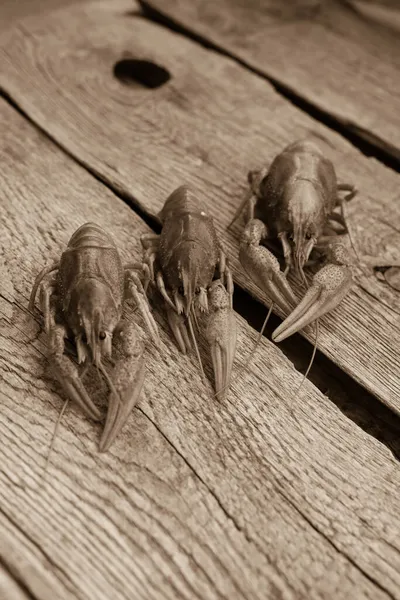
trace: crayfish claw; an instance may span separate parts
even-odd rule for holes
[[[260,244],[265,228],[261,221],[254,219],[247,226],[243,234],[240,246],[239,259],[245,270],[261,290],[265,292],[281,309],[287,313],[291,311],[292,307],[296,305],[297,301],[293,291],[283,272],[281,272],[279,263],[276,257],[266,248]]]
[[[208,292],[209,298],[209,306],[210,312],[206,329],[205,336],[210,346],[210,351],[214,374],[216,395],[219,399],[223,399],[230,384],[231,374],[235,355],[237,332],[236,320],[232,309],[230,305],[230,295],[226,290],[221,280],[215,280],[211,285]]]
[[[65,365],[61,369],[59,364],[58,366],[59,370],[55,369],[55,374],[63,389],[67,396],[80,407],[87,416],[92,419],[98,421],[103,417],[98,409],[90,398],[83,384],[80,380],[79,376],[74,373],[66,375],[66,371],[65,367],[67,362],[69,359],[63,356],[63,362],[65,358]],[[55,365],[53,362],[53,369]]]
[[[313,283],[301,301],[295,309],[281,324],[272,334],[272,339],[276,342],[282,341],[293,334],[301,330],[315,320],[336,308],[349,291],[352,285],[352,276],[351,271],[348,266],[339,264],[329,264],[324,267],[314,276]]]
[[[123,356],[116,363],[111,379],[111,390],[108,400],[108,409],[104,428],[99,445],[99,451],[104,452],[108,450],[124,426],[132,410],[139,399],[145,377],[144,348],[142,341],[138,337],[137,330],[133,323],[125,323],[121,332]]]
[[[168,322],[172,331],[178,346],[181,352],[185,354],[190,350],[192,346],[188,333],[185,321],[185,317],[181,314],[179,314],[174,310],[167,307],[167,314]]]
[[[71,361],[68,357],[64,355],[64,336],[66,336],[66,331],[63,326],[59,325],[53,328],[49,334],[49,344],[51,352],[49,360],[53,375],[56,377],[68,398],[81,408],[88,417],[94,420],[101,420],[102,416],[100,412],[91,399],[81,380],[77,367]]]

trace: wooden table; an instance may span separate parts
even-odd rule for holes
[[[0,457],[0,598],[5,600],[218,599],[400,599],[400,294],[367,257],[378,257],[377,267],[400,264],[400,160],[398,50],[394,31],[361,15],[350,3],[303,0],[291,3],[227,0],[153,0],[136,5],[130,0],[71,3],[60,1],[0,5],[0,192],[2,232],[0,262]],[[288,142],[304,138],[315,140],[335,164],[340,180],[355,183],[360,193],[348,206],[349,219],[363,263],[354,267],[356,286],[336,311],[321,320],[318,358],[299,396],[294,397],[312,350],[312,329],[277,345],[264,337],[247,371],[238,376],[224,402],[214,399],[211,384],[203,383],[194,357],[178,353],[161,310],[154,306],[162,337],[160,349],[146,345],[147,374],[142,397],[110,451],[99,455],[97,446],[101,425],[91,422],[72,406],[62,420],[44,483],[43,472],[50,440],[64,397],[48,369],[48,349],[39,311],[28,312],[28,300],[34,279],[40,268],[60,255],[73,232],[86,221],[96,221],[114,237],[124,261],[141,260],[140,236],[157,226],[157,215],[169,193],[183,182],[193,186],[209,208],[232,263],[239,334],[235,368],[237,372],[248,356],[270,301],[243,273],[237,258],[241,223],[228,232],[227,226],[246,191],[246,171],[267,164]],[[155,77],[159,87],[147,87],[128,77],[116,78],[115,64],[134,59],[146,60],[162,68],[170,77]],[[95,375],[87,383],[95,402],[105,404],[106,390]],[[127,311],[146,337],[139,316]]]

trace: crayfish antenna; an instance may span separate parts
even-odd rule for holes
[[[193,309],[193,317],[195,326],[197,331],[201,331],[200,330],[198,319],[196,312],[197,311]]]
[[[312,355],[306,370],[305,374],[304,374],[300,384],[293,395],[292,400],[289,405],[289,411],[292,417],[298,424],[305,438],[310,441],[309,437],[306,434],[301,424],[297,418],[294,411],[293,404],[293,399],[298,396],[303,385],[308,376],[313,364],[316,355],[319,333],[319,319],[316,319],[315,324],[316,325],[315,336]],[[302,267],[300,267],[300,273],[304,284],[306,289],[309,289],[308,283],[306,278]]]
[[[312,355],[309,364],[301,382],[297,390],[295,396],[299,393],[301,388],[311,369],[315,358],[317,347],[319,332],[319,319],[315,320],[316,328],[315,337]],[[304,272],[303,268],[301,266],[300,271],[306,290],[308,290],[309,286],[306,278]]]
[[[308,285],[307,279],[306,279],[304,271],[302,266],[300,266],[299,269],[300,274],[302,279],[302,281],[306,289],[307,290],[309,286]]]
[[[29,490],[37,491],[43,488],[45,484],[49,466],[50,462],[50,458],[53,450],[57,434],[61,421],[69,402],[68,398],[64,403],[58,416],[53,432],[49,447],[46,458],[45,463],[43,467],[42,474],[40,481],[37,485],[29,485],[25,483],[16,483],[17,486],[24,490],[31,489]]]
[[[43,475],[42,484],[43,486],[45,482],[45,478],[47,474],[50,460],[50,456],[52,452],[54,445],[56,437],[61,421],[69,402],[68,398],[64,403],[62,408],[59,414],[53,433],[48,452],[45,465]]]
[[[97,367],[103,375],[109,387],[111,392],[116,398],[119,405],[120,406],[122,406],[122,401],[121,397],[116,388],[114,384],[103,365],[100,360],[99,365],[96,365]]]
[[[262,326],[254,346],[245,362],[242,366],[240,370],[244,370],[248,368],[256,352],[261,341],[267,324],[272,313],[274,307],[274,303],[272,303],[265,318]]]
[[[295,414],[293,403],[293,399],[298,396],[299,393],[311,369],[316,354],[317,346],[319,331],[319,322],[320,321],[316,320],[316,332],[315,339],[312,356],[306,371],[302,378],[301,382],[293,396],[292,401],[289,405],[289,412],[294,420],[296,421],[302,433],[307,440],[311,443],[312,441],[307,435],[304,430],[302,425]]]
[[[188,312],[188,319],[189,329],[192,340],[195,350],[198,362],[200,367],[201,375],[201,376],[204,382],[206,378],[201,358],[196,339],[193,327],[193,325],[191,317],[191,306]]]
[[[317,319],[315,323],[316,325],[316,331],[312,355],[306,371],[299,386],[296,391],[295,395],[296,397],[299,393],[310,371],[314,361],[317,349],[318,340],[319,334],[319,320]]]

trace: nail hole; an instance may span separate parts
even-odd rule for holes
[[[114,67],[114,76],[122,83],[126,85],[132,85],[139,84],[150,89],[154,89],[160,87],[166,83],[171,77],[170,73],[164,68],[150,61],[130,59],[123,59],[116,63]]]

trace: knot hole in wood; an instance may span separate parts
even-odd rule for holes
[[[150,61],[134,59],[129,58],[118,61],[114,66],[114,76],[122,83],[126,85],[136,86],[138,85],[152,89],[160,87],[169,81],[171,76],[168,70]]]

